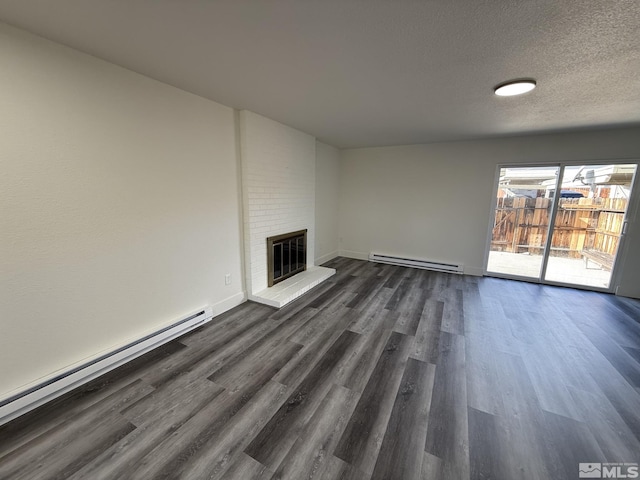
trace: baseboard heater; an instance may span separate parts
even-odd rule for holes
[[[190,331],[213,318],[213,309],[207,306],[166,327],[91,360],[75,366],[46,380],[29,387],[4,399],[0,400],[0,425],[5,423],[94,379]]]
[[[369,261],[416,268],[431,270],[449,273],[462,274],[464,269],[462,264],[445,263],[427,260],[402,257],[387,255],[376,253],[369,253]]]

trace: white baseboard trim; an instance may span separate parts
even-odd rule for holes
[[[472,267],[465,266],[464,268],[464,272],[462,272],[466,275],[475,276],[483,276],[484,274],[484,269],[480,268]]]
[[[186,315],[181,320],[105,353],[98,354],[88,360],[84,360],[54,373],[48,377],[31,383],[11,392],[0,400],[0,426],[88,382],[208,322],[216,316],[246,301],[246,296],[245,292],[240,292],[218,303],[212,307],[208,306]]]
[[[625,288],[621,286],[617,286],[615,289],[615,295],[618,296],[636,299],[640,299],[640,293],[639,293],[637,288]]]
[[[339,256],[356,259],[363,260],[369,260],[369,254],[365,252],[360,252],[345,250],[340,250],[339,252]]]
[[[336,250],[328,254],[322,256],[316,259],[315,260],[315,265],[321,265],[339,256],[339,251]]]
[[[243,291],[235,294],[217,303],[212,306],[213,314],[213,318],[247,301],[247,293]]]

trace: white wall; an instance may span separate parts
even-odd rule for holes
[[[315,255],[317,266],[338,256],[339,244],[338,214],[339,210],[340,180],[340,151],[332,146],[317,141],[316,146],[315,191],[316,195],[315,204],[315,226],[316,230]]]
[[[0,166],[0,398],[56,371],[158,329],[207,304],[214,305],[214,314],[243,300],[238,175],[233,110],[64,47],[0,24],[0,57],[3,63],[0,78]],[[234,283],[225,287],[224,274],[231,273]]]
[[[599,160],[640,159],[640,129],[622,129],[438,144],[346,150],[342,152],[340,218],[341,255],[364,258],[372,251],[413,256],[427,259],[464,263],[466,273],[482,274],[496,168],[498,164]],[[619,293],[640,298],[640,216],[635,217],[622,256],[623,268]]]
[[[315,138],[307,134],[249,111],[240,111],[240,122],[243,193],[246,284],[249,297],[267,288],[267,270],[266,237],[307,229],[307,264],[312,267],[315,256],[315,142]]]
[[[618,262],[620,273],[618,279],[616,292],[618,295],[636,298],[640,298],[640,178],[636,178],[635,187],[636,191],[634,204],[630,205],[627,217],[629,220],[628,230],[623,242],[620,261]],[[640,159],[640,147],[639,152],[636,158]],[[636,177],[640,176],[640,171],[637,171]],[[640,137],[640,131],[636,134]]]

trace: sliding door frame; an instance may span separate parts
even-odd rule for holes
[[[619,267],[621,253],[624,253],[626,238],[627,225],[631,221],[630,217],[635,218],[640,207],[640,195],[638,181],[640,165],[640,159],[595,160],[515,163],[497,164],[494,176],[487,235],[485,246],[485,251],[483,272],[484,276],[529,282],[533,283],[574,288],[606,293],[615,293],[621,273]],[[565,167],[586,166],[591,165],[637,165],[631,184],[630,195],[623,222],[624,226],[619,241],[608,287],[595,287],[549,280],[545,280],[549,257],[548,252],[550,251],[559,204],[557,192],[561,189]],[[543,261],[538,278],[488,271],[488,263],[495,219],[495,212],[497,205],[497,191],[499,187],[500,170],[507,168],[544,168],[559,168],[556,180],[556,185],[545,245],[543,252]]]
[[[539,276],[539,283],[544,283],[549,259],[550,257],[549,253],[552,245],[556,219],[559,206],[559,199],[561,196],[562,183],[566,165],[560,163],[557,175],[555,189],[551,209],[551,214],[549,218],[549,224],[547,230],[547,236],[544,250],[543,251],[543,260]]]

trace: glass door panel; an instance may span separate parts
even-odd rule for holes
[[[560,167],[514,167],[516,168],[501,168],[496,195],[496,205],[486,272],[504,275],[539,279],[542,271],[553,206],[553,199],[550,193],[556,186]]]
[[[610,287],[612,271],[622,234],[633,181],[637,166],[628,164],[606,164],[581,167],[565,167],[561,185],[549,256],[544,277],[546,281],[606,289]]]

